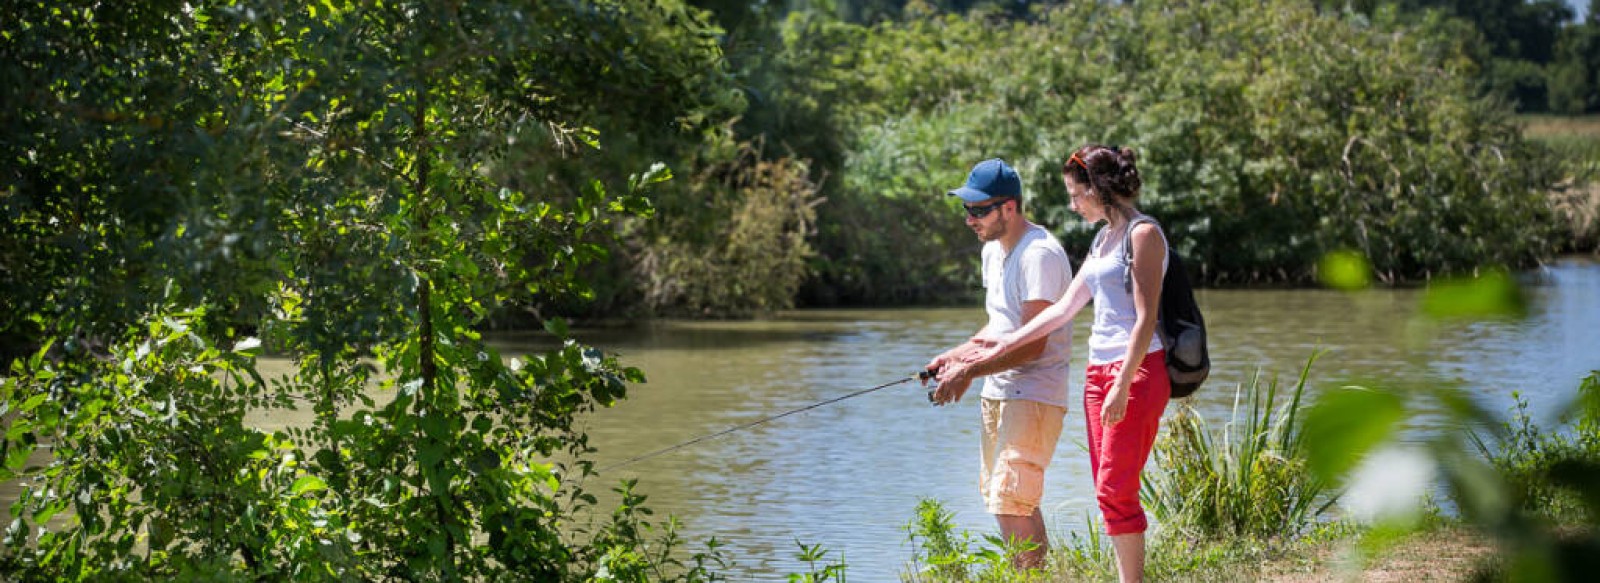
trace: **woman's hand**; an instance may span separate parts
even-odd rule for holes
[[[1013,348],[1013,344],[1003,337],[997,338],[980,338],[973,341],[974,347],[961,356],[960,360],[972,366],[977,366],[990,363],[1002,356]]]
[[[1100,412],[1102,427],[1109,427],[1123,420],[1125,416],[1130,389],[1128,381],[1124,380],[1119,376],[1113,387],[1107,394],[1103,402]]]

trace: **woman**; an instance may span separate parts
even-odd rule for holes
[[[1119,577],[1122,582],[1142,581],[1146,520],[1139,498],[1140,475],[1157,436],[1159,421],[1170,394],[1162,344],[1154,333],[1163,275],[1167,264],[1167,244],[1157,224],[1135,208],[1141,183],[1132,149],[1087,145],[1072,154],[1061,168],[1073,211],[1092,223],[1103,223],[1082,266],[1061,298],[1022,327],[1002,336],[981,341],[985,347],[939,370],[938,379],[960,378],[967,368],[982,365],[1066,325],[1092,299],[1095,304],[1083,398],[1091,466],[1099,508],[1116,552]],[[1132,265],[1128,265],[1124,248],[1131,243]]]

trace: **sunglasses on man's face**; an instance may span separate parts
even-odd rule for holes
[[[970,217],[982,219],[1006,203],[1003,199],[1002,201],[982,206],[963,205],[966,212]]]

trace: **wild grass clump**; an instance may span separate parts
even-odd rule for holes
[[[1303,434],[1297,419],[1310,368],[1318,356],[1314,354],[1306,363],[1284,402],[1279,404],[1280,389],[1276,375],[1265,381],[1258,371],[1247,385],[1236,390],[1231,420],[1215,433],[1201,414],[1186,403],[1179,403],[1154,451],[1155,462],[1144,478],[1143,502],[1162,527],[1189,538],[1244,537],[1261,539],[1290,538],[1300,534],[1333,503],[1328,484],[1314,477],[1299,454]]]

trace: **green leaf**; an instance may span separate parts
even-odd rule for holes
[[[1525,298],[1521,288],[1509,273],[1503,270],[1494,270],[1475,278],[1444,280],[1429,286],[1422,299],[1422,309],[1425,314],[1438,319],[1521,318],[1526,315],[1527,307]]]
[[[1403,403],[1398,396],[1388,391],[1358,387],[1346,387],[1324,393],[1305,414],[1304,435],[1308,465],[1320,479],[1331,481],[1343,476],[1359,462],[1370,450],[1390,437],[1405,413]]]
[[[292,485],[290,489],[291,493],[297,495],[325,490],[326,486],[326,482],[317,476],[309,475],[305,475],[297,479]]]
[[[1322,284],[1333,289],[1351,291],[1370,288],[1372,278],[1370,266],[1364,256],[1357,252],[1348,250],[1332,252],[1324,255],[1318,265],[1317,275]]]
[[[34,409],[48,398],[47,394],[42,393],[34,395],[26,400],[18,407],[17,412],[28,412]]]

